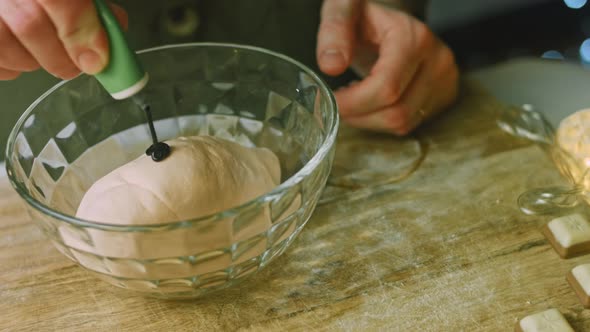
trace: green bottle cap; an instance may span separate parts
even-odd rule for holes
[[[98,80],[114,99],[122,99],[129,98],[144,88],[150,78],[142,67],[135,54],[130,48],[120,25],[108,6],[103,0],[93,0],[97,9],[99,17],[107,33],[109,44],[110,55],[108,64],[101,72],[95,75]]]

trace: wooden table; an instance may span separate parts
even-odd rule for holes
[[[59,254],[32,223],[22,203],[5,179],[0,180],[0,331],[140,331],[293,330],[297,331],[330,330],[367,331],[371,330],[406,331],[510,331],[519,318],[552,307],[559,308],[576,330],[590,329],[590,310],[584,310],[565,280],[565,273],[577,264],[588,261],[588,257],[565,260],[560,259],[538,230],[549,218],[524,216],[515,205],[518,195],[530,187],[564,183],[552,163],[538,147],[505,135],[495,124],[496,112],[505,107],[471,83],[466,83],[458,106],[421,129],[416,137],[429,149],[419,168],[405,180],[358,189],[328,188],[320,205],[302,233],[286,253],[253,278],[237,287],[196,301],[173,302],[122,294],[113,287],[94,278]],[[368,145],[364,157],[376,162],[397,164],[404,152],[385,154],[383,147],[391,146],[393,150],[414,138],[403,140],[343,128],[339,143],[343,146],[351,142]],[[358,156],[339,151],[338,161],[358,161]]]

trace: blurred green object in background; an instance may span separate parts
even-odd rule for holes
[[[35,100],[52,86],[59,82],[60,80],[43,71],[38,71],[23,74],[15,80],[11,81],[0,81],[0,161],[4,160],[7,139],[10,131],[20,116],[28,107]]]

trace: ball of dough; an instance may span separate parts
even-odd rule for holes
[[[568,154],[571,160],[560,160],[565,164],[575,181],[580,181],[585,171],[590,165],[590,109],[582,109],[572,114],[560,122],[556,135],[556,142],[559,147]]]
[[[280,183],[280,169],[279,160],[273,152],[264,148],[248,148],[226,140],[209,136],[196,136],[192,137],[181,137],[167,142],[171,148],[171,155],[161,162],[154,162],[149,156],[144,155],[116,169],[94,183],[84,196],[75,216],[86,220],[123,225],[156,224],[191,219],[215,213],[244,203],[270,191]]]

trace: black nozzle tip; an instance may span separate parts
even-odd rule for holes
[[[163,142],[157,142],[159,143],[152,144],[146,151],[146,155],[151,156],[152,160],[156,162],[162,161],[170,155],[171,149],[169,145]]]

